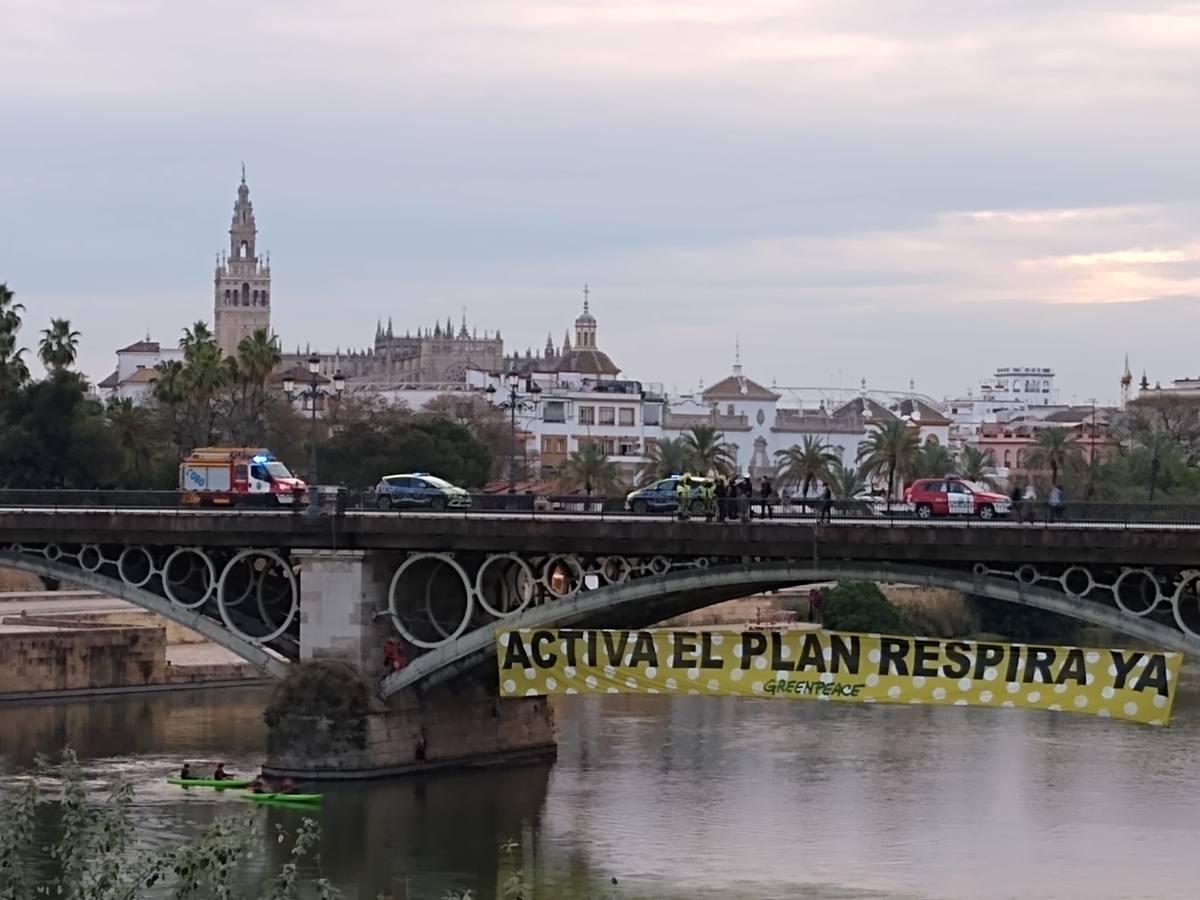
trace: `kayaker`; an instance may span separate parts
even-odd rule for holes
[[[189,763],[184,763],[179,776],[181,780],[189,780],[194,777]]]
[[[288,793],[295,793],[295,784],[292,779],[285,777],[279,781],[277,793],[287,794]]]
[[[251,783],[250,788],[250,792],[257,794],[267,793],[268,792],[261,776],[257,776]]]
[[[225,771],[224,764],[220,763],[216,768],[213,775],[213,780],[228,780],[233,777]]]

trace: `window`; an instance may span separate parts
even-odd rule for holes
[[[248,467],[244,464],[242,464],[237,467],[235,475],[235,481],[240,482],[246,482],[248,477]]]
[[[564,423],[566,419],[565,401],[558,401],[547,401],[543,406],[543,421],[553,423]]]
[[[615,411],[613,407],[599,407],[599,425],[615,425]]]
[[[613,438],[604,438],[597,441],[597,442],[601,447],[604,453],[609,456],[614,455],[615,451],[615,443]]]
[[[631,408],[620,408],[618,412],[619,418],[619,424],[622,426],[633,426],[635,423],[635,411]]]
[[[545,454],[553,454],[566,455],[567,437],[560,436],[543,436],[542,441],[542,452]]]
[[[265,306],[268,305],[268,294],[265,290],[261,292],[260,297],[261,305]]]
[[[579,409],[579,424],[590,425],[595,424],[595,408],[590,406],[581,406]]]
[[[1004,454],[1004,467],[1006,468],[1010,467],[1011,463],[1011,449],[1005,449]]]
[[[248,244],[246,241],[242,241],[239,248],[239,259],[248,259]]]
[[[1049,392],[1050,388],[1050,384],[1049,380],[1043,380],[1043,392]]]
[[[248,283],[242,283],[241,290],[242,306],[247,307],[250,305],[250,289]]]
[[[250,467],[250,474],[252,478],[258,481],[270,481],[269,477],[264,466],[260,464],[255,464]]]
[[[618,453],[622,456],[636,456],[640,455],[638,442],[623,441],[618,444]]]
[[[735,408],[733,403],[728,403],[726,413],[729,416],[735,416]]]
[[[643,407],[643,421],[645,425],[661,425],[661,419],[662,405],[656,403],[652,404],[648,404]]]

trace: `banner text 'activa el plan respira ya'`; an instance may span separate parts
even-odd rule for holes
[[[809,631],[547,630],[499,630],[497,654],[501,697],[599,693],[683,694],[872,703],[899,703],[1042,708],[1118,718],[1154,725],[1168,723],[1181,663],[1181,654],[1118,649],[1097,649]]]

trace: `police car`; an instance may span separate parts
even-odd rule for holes
[[[639,514],[650,512],[676,512],[678,503],[676,490],[679,482],[684,476],[672,475],[628,494],[625,503],[626,510]],[[708,483],[713,480],[696,476],[688,476],[694,508],[699,501],[699,486]]]
[[[410,473],[384,476],[375,488],[378,509],[426,508],[436,510],[471,508],[471,495],[465,490],[428,473]]]

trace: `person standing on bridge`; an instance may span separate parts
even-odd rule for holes
[[[691,504],[691,497],[690,474],[684,474],[678,481],[676,485],[676,492],[677,510],[678,518],[682,521],[686,521],[689,516],[689,512]]]
[[[833,503],[831,487],[825,483],[820,496],[820,508],[818,520],[818,524],[823,523],[831,523],[831,515]]]
[[[742,478],[738,485],[738,509],[739,517],[743,523],[749,523],[751,515],[751,504],[754,491],[753,486],[749,472],[745,472]]]
[[[716,516],[718,522],[724,522],[727,518],[727,509],[728,487],[724,476],[718,475],[715,480],[713,490]]]
[[[773,511],[770,501],[773,491],[772,483],[768,476],[763,476],[760,485],[761,513],[761,518],[773,518]]]
[[[1061,521],[1065,515],[1065,505],[1066,501],[1065,492],[1061,485],[1055,484],[1049,492],[1048,503],[1050,510],[1052,521]]]

